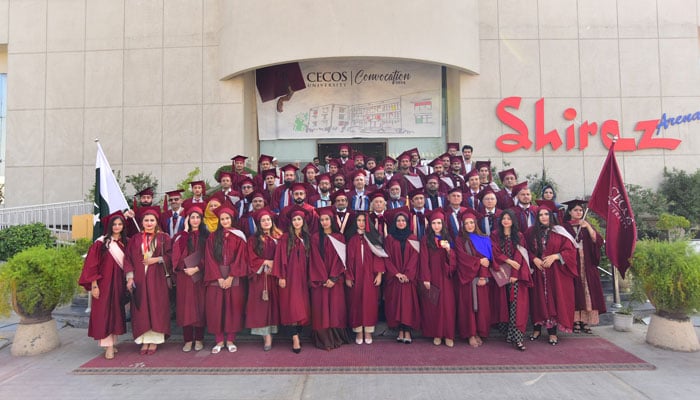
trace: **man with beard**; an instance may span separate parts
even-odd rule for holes
[[[464,175],[472,170],[472,163],[473,147],[469,145],[464,145],[462,148],[462,157],[461,163],[462,161],[461,170],[462,170],[461,175]]]
[[[411,217],[410,226],[412,233],[416,235],[420,240],[424,236],[427,226],[427,218],[426,213],[428,210],[425,206],[425,196],[423,191],[419,190],[415,190],[409,193],[411,204],[410,209]]]
[[[336,173],[338,174],[332,175],[333,183],[333,192],[340,191],[345,192],[346,186],[346,180],[344,175],[340,173]]]
[[[349,199],[347,195],[344,191],[340,190],[331,194],[331,200],[333,204],[333,209],[336,223],[339,228],[340,233],[345,235],[347,237],[356,233],[352,231],[354,224],[354,213],[348,209]]]
[[[447,194],[448,205],[444,208],[445,220],[447,227],[453,238],[457,238],[459,233],[460,225],[459,214],[468,209],[462,206],[463,198],[463,194],[459,188],[454,188]]]
[[[501,216],[503,210],[497,209],[497,199],[496,194],[491,188],[485,188],[479,194],[482,208],[479,211],[483,214],[483,218],[479,218],[478,224],[482,232],[489,236],[493,232],[496,226],[497,219]]]
[[[532,226],[536,223],[538,208],[534,205],[531,204],[532,200],[532,195],[527,183],[529,182],[525,181],[514,186],[512,192],[513,196],[517,198],[516,206],[514,208],[519,221],[521,230],[523,231]]]
[[[383,166],[379,165],[369,172],[372,174],[369,176],[369,188],[373,191],[384,188],[388,180],[385,177],[385,171]]]
[[[224,196],[224,204],[221,206],[226,206],[230,208],[235,208],[235,204],[240,198],[240,193],[233,189],[232,185],[233,181],[232,173],[227,171],[221,171],[219,174],[219,181],[222,192]]]
[[[331,194],[331,179],[330,175],[326,173],[326,174],[317,175],[318,187],[313,196],[309,196],[309,203],[313,205],[314,207],[319,208],[330,206],[332,204],[330,196]]]
[[[412,190],[417,189],[423,188],[423,182],[421,177],[417,174],[412,172],[411,161],[411,156],[408,151],[407,151],[398,156],[399,170],[398,168],[397,174],[400,174],[403,178],[401,182],[402,194],[405,194]]]
[[[274,211],[278,213],[284,208],[292,204],[293,203],[292,188],[292,184],[295,182],[297,167],[291,164],[288,164],[281,168],[283,176],[283,184],[275,189],[272,198],[271,206]]]
[[[235,205],[235,210],[237,211],[239,218],[242,218],[248,214],[252,209],[250,196],[254,191],[254,184],[252,179],[246,177],[240,181],[241,198]]]
[[[347,144],[341,144],[339,147],[339,156],[338,160],[339,164],[339,168],[351,170],[354,169],[354,165],[351,163],[349,158],[350,156],[350,146]],[[347,163],[350,162],[350,166],[346,166]]]
[[[459,143],[454,142],[450,142],[448,143],[447,144],[447,154],[449,154],[449,156],[457,156],[459,151]]]
[[[263,190],[265,186],[264,183],[264,177],[261,172],[268,170],[272,168],[272,161],[273,157],[265,154],[261,154],[258,160],[258,174],[253,178],[255,188],[259,190]],[[279,179],[277,179],[275,187],[279,183]]]
[[[464,180],[463,175],[461,172],[463,166],[462,159],[459,155],[455,157],[451,157],[450,164],[450,170],[447,175],[450,176],[453,182],[454,188],[459,188],[463,191],[466,186],[466,184]]]
[[[353,189],[348,194],[351,209],[355,211],[369,211],[369,199],[368,194],[366,191],[366,182],[365,180],[366,176],[363,170],[357,170],[350,176],[353,183]]]
[[[441,209],[447,204],[445,194],[447,191],[444,192],[440,190],[440,180],[437,175],[431,173],[426,179],[426,185],[424,193],[424,200],[426,208],[429,210]],[[452,189],[450,188],[448,191]]]
[[[403,207],[406,205],[406,199],[402,196],[401,189],[400,181],[397,179],[392,179],[388,184],[388,190],[387,188],[388,195],[387,204],[387,208],[391,210]]]
[[[340,167],[338,160],[334,159],[330,159],[328,165],[328,173],[332,176],[338,174]]]
[[[236,155],[235,157],[231,158],[232,162],[232,189],[240,191],[241,181],[246,178],[252,179],[253,178],[251,174],[245,171],[245,161],[248,157],[241,155]]]
[[[308,226],[310,233],[314,233],[318,228],[318,216],[314,207],[307,202],[307,194],[306,190],[307,186],[303,183],[296,182],[291,184],[290,186],[293,198],[293,203],[285,207],[300,207],[306,210],[309,217],[309,224]],[[288,218],[289,216],[289,212],[285,212],[284,208],[280,211],[279,218],[279,226],[284,232],[288,229],[291,222]]]
[[[494,192],[498,192],[500,190],[496,184],[492,181],[491,168],[491,161],[476,161],[475,167],[478,172],[480,180],[480,185],[482,190],[487,187],[491,188]]]
[[[190,198],[183,201],[182,206],[185,210],[193,205],[199,205],[203,209],[205,206],[207,200],[204,195],[206,186],[205,182],[200,180],[201,181],[193,181],[189,182],[193,196]]]
[[[138,206],[131,210],[127,210],[124,214],[127,219],[126,228],[127,236],[130,237],[134,235],[140,231],[135,216],[139,214],[139,209],[143,207],[151,207],[153,201],[154,191],[152,187],[148,187],[143,189],[134,195],[135,197],[138,196]]]
[[[346,175],[350,175],[356,171],[361,171],[365,174],[366,182],[369,175],[368,171],[365,168],[365,157],[362,153],[356,152],[353,156],[353,168],[348,169],[348,163],[345,164],[345,169]]]
[[[275,189],[278,185],[277,171],[273,168],[271,169],[261,171],[263,172],[257,176],[262,176],[263,184],[262,186],[257,188],[263,193],[265,200],[267,204],[271,204]]]
[[[385,173],[385,179],[389,180],[392,179],[396,169],[396,165],[397,161],[391,157],[387,156],[388,157],[385,157],[383,161],[383,165]]]
[[[168,209],[162,213],[159,219],[161,230],[166,233],[172,238],[178,233],[184,230],[185,226],[185,219],[184,210],[182,206],[182,189],[166,192],[168,204]]]

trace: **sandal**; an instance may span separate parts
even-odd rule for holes
[[[579,322],[575,322],[573,326],[573,333],[581,333],[582,328],[583,324],[584,323]]]
[[[550,345],[555,346],[558,344],[558,337],[555,335],[550,335],[549,342]]]
[[[586,334],[593,334],[593,332],[591,328],[587,325],[582,323],[581,326],[581,331]]]
[[[110,360],[114,358],[114,348],[110,346],[111,347],[106,347],[104,357],[105,359]]]
[[[518,342],[516,343],[515,344],[515,348],[520,351],[525,351],[526,349],[526,348],[523,343],[524,342]]]
[[[532,341],[534,341],[539,339],[541,335],[541,331],[535,331],[529,336],[529,340]]]
[[[237,346],[233,343],[231,343],[226,345],[227,348],[230,353],[233,353],[237,351]]]
[[[211,353],[214,354],[218,354],[220,352],[223,347],[223,343],[221,344],[216,344],[216,345],[212,347]]]

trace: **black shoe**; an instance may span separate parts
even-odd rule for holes
[[[549,339],[549,344],[553,346],[556,346],[558,343],[558,339]]]
[[[299,348],[292,348],[292,350],[295,354],[299,354],[301,351],[301,347]]]
[[[535,331],[529,336],[529,340],[532,341],[538,340],[541,336],[541,332],[539,331]]]

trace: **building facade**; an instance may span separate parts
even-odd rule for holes
[[[446,141],[473,145],[476,160],[491,160],[495,168],[515,167],[521,177],[544,172],[560,186],[559,200],[590,195],[612,137],[619,135],[618,158],[626,182],[655,188],[665,168],[697,170],[700,151],[700,0],[473,0],[359,1],[143,0],[0,0],[0,74],[7,73],[5,154],[0,154],[4,168],[6,207],[82,199],[94,183],[95,138],[99,138],[113,168],[126,175],[149,171],[160,180],[160,190],[170,190],[197,166],[206,180],[235,154],[273,154],[283,161],[310,161],[322,143],[382,141],[390,156],[416,146],[428,157],[444,153]],[[441,67],[441,100],[417,94],[411,99],[392,95],[352,104],[331,100],[306,109],[309,116],[304,130],[326,135],[267,140],[274,132],[260,130],[261,110],[256,83],[256,69],[284,63],[327,61],[337,66],[366,61],[392,66],[394,62]],[[435,135],[358,137],[348,125],[395,132],[406,124],[436,124],[442,118]],[[289,104],[309,96],[309,88],[293,97]]]

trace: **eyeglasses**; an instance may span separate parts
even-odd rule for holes
[[[240,187],[243,189],[251,189],[254,187],[250,185],[244,185]]]

